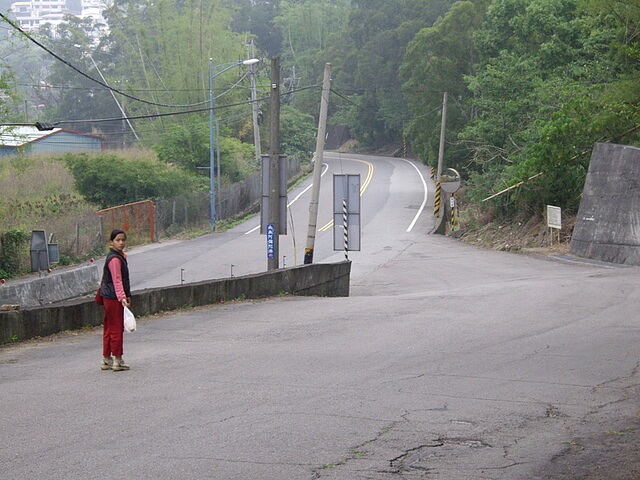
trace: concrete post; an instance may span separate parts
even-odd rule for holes
[[[313,263],[314,246],[317,226],[318,207],[319,199],[321,177],[326,129],[326,124],[330,89],[331,77],[331,64],[326,62],[325,66],[321,100],[321,105],[317,136],[313,177],[312,199],[310,203],[308,231],[304,257],[304,264],[309,264]]]
[[[268,224],[273,225],[274,229],[274,243],[273,258],[268,258],[268,270],[279,269],[279,234],[280,230],[279,207],[279,180],[280,176],[279,169],[280,117],[280,61],[279,57],[274,57],[271,62],[270,125],[269,180],[269,197],[268,202],[269,206],[268,219]]]

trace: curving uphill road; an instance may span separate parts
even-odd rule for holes
[[[346,154],[326,153],[324,161],[320,194],[317,231],[314,247],[314,262],[332,262],[344,259],[344,251],[334,251],[332,199],[334,174],[361,175],[361,252],[350,252],[349,257],[354,261],[352,278],[374,269],[403,248],[408,237],[433,227],[432,197],[433,186],[428,169],[423,165],[404,159]],[[263,272],[267,270],[267,252],[266,237],[259,232],[259,217],[257,216],[228,231],[212,233],[190,241],[162,243],[133,249],[130,253],[132,280],[135,289],[166,286],[218,278]],[[302,265],[307,239],[312,180],[308,179],[289,193],[288,224],[287,235],[280,236],[280,267]]]

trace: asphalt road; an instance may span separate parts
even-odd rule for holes
[[[479,479],[622,478],[625,466],[600,447],[609,439],[637,438],[640,410],[638,372],[640,354],[638,269],[480,250],[449,238],[428,235],[433,219],[425,218],[406,231],[418,203],[412,196],[397,230],[374,214],[363,229],[363,252],[353,254],[352,296],[345,298],[284,297],[224,304],[139,319],[139,332],[125,336],[125,357],[133,367],[128,373],[99,370],[101,330],[74,332],[0,348],[0,393],[1,415],[0,479],[218,479],[223,480],[400,479]],[[611,467],[605,476],[576,476],[581,467],[607,461]],[[167,258],[178,245],[167,245],[167,249],[153,249]],[[142,250],[131,257],[132,266],[144,257]],[[380,233],[374,245],[366,241]]]
[[[354,261],[353,273],[356,277],[374,269],[403,248],[406,242],[403,237],[409,230],[433,228],[433,184],[430,178],[430,171],[424,166],[403,159],[326,153],[320,192],[317,228],[314,244],[314,262],[331,262],[344,260],[342,241],[338,246],[339,250],[334,250],[333,209],[333,175],[360,175],[361,193],[361,251],[350,252],[348,257]],[[184,242],[166,242],[132,249],[130,259],[133,286],[137,289],[166,286],[218,278],[263,272],[267,270],[267,237],[260,234],[260,220],[257,216],[230,230],[211,234]],[[311,189],[310,179],[289,192],[288,234],[279,238],[279,267],[290,267],[303,264],[308,231]]]

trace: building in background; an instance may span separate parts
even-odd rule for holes
[[[74,15],[82,19],[91,18],[98,24],[106,25],[105,19],[102,15],[103,10],[108,7],[108,2],[101,0],[82,0],[81,5],[81,11],[73,11],[69,9],[65,0],[30,0],[11,3],[11,14],[14,18],[19,26],[25,31],[36,31],[45,24],[49,24],[54,28],[64,21],[64,16],[69,14]]]
[[[41,26],[48,23],[55,27],[62,22],[64,14],[68,13],[66,9],[66,0],[32,0],[16,2],[11,5],[11,12],[19,26],[26,31],[32,31],[36,30]]]
[[[58,128],[48,131],[40,131],[35,127],[28,126],[12,127],[0,127],[0,157],[12,155],[25,154],[59,154],[73,152],[102,150],[103,139],[97,136]]]

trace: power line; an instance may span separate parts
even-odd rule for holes
[[[133,96],[114,88],[99,80],[92,77],[79,69],[69,62],[65,60],[36,40],[30,35],[22,29],[0,11],[0,18],[11,25],[16,30],[23,35],[29,40],[61,62],[68,66],[84,77],[109,90],[132,100],[151,105],[156,106],[172,108],[187,108],[200,105],[204,102],[200,102],[196,104],[180,105],[176,105],[164,104],[150,101]]]
[[[339,97],[351,104],[357,107],[362,109],[364,108],[363,106],[358,104],[347,97],[341,94],[332,88],[331,87],[330,91],[335,94]]]
[[[96,91],[102,91],[102,89],[95,87],[79,87],[49,84],[21,83],[16,83],[17,86],[25,88],[29,88],[39,90],[45,89],[58,90],[68,90],[87,91],[91,92]],[[171,90],[163,89],[131,89],[132,92],[154,93],[159,92],[188,93],[206,93],[208,96],[208,89],[169,89]],[[249,90],[250,87],[234,84],[235,89],[242,90]],[[266,88],[261,90],[266,93],[268,91]],[[216,95],[217,98],[225,94]],[[245,74],[241,79],[247,78]]]
[[[185,115],[205,112],[209,112],[212,108],[202,108],[200,109],[196,109],[184,111],[135,116],[119,117],[96,119],[88,119],[66,120],[51,122],[51,125],[60,125],[74,123],[96,123],[118,121],[128,120],[149,119],[161,117],[165,117],[179,115]],[[214,107],[214,110],[223,109],[238,106],[251,104],[253,100],[248,100],[246,101]],[[315,84],[309,86],[300,88],[289,92],[281,93],[280,96],[283,97],[293,93],[318,87],[321,84]],[[271,97],[260,97],[256,101],[262,101],[269,100]]]
[[[96,119],[88,119],[66,120],[53,122],[53,125],[59,125],[73,123],[95,123],[117,121],[130,120],[147,119],[171,116],[192,114],[196,113],[209,112],[211,108],[202,108],[200,109],[196,109],[184,111],[134,116],[119,117]],[[250,101],[246,101],[237,103],[214,107],[215,110],[252,103]]]

